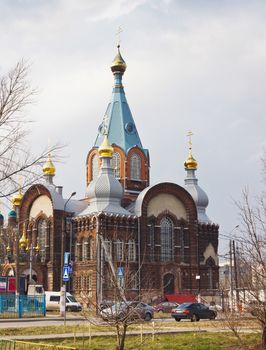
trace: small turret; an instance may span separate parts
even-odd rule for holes
[[[13,208],[8,214],[8,226],[11,227],[15,227],[17,222],[17,214],[15,210]]]
[[[48,157],[46,162],[43,166],[43,172],[45,179],[46,177],[47,182],[51,183],[53,182],[53,178],[55,174],[56,170],[56,169],[52,161],[51,155],[49,152]]]
[[[197,169],[198,165],[197,161],[193,158],[192,153],[192,145],[191,136],[193,135],[191,131],[189,131],[187,136],[189,137],[189,152],[188,159],[184,163],[185,169],[187,173],[187,177],[185,180],[185,189],[189,192],[193,199],[196,205],[198,216],[198,221],[202,223],[209,223],[211,222],[206,213],[206,209],[209,202],[207,194],[202,189],[198,184],[198,180],[196,177],[195,172]]]

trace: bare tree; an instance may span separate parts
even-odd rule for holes
[[[18,190],[19,187],[29,185],[39,177],[39,167],[43,164],[47,157],[49,151],[56,151],[60,149],[59,145],[54,146],[49,150],[45,150],[37,155],[33,155],[26,143],[26,137],[28,133],[27,125],[29,122],[25,117],[25,110],[27,106],[33,103],[33,99],[37,91],[32,88],[28,80],[29,70],[29,66],[22,60],[8,73],[0,77],[0,197],[7,197]],[[18,184],[18,173],[23,177],[23,184]]]
[[[241,238],[238,239],[239,245],[237,257],[238,269],[241,269],[240,277],[241,289],[244,293],[245,298],[251,312],[255,316],[262,328],[262,335],[261,340],[263,349],[266,349],[266,205],[264,193],[253,199],[246,188],[243,192],[243,197],[241,202],[237,203],[240,212],[241,224]],[[263,174],[266,174],[266,154],[264,154],[263,160]]]
[[[128,329],[131,324],[139,324],[152,319],[153,315],[153,308],[141,301],[146,297],[138,292],[133,296],[130,292],[133,286],[137,291],[137,284],[139,280],[139,269],[135,269],[134,271],[128,262],[121,267],[119,262],[112,256],[103,237],[100,234],[101,243],[104,251],[105,271],[97,271],[97,273],[101,273],[108,284],[108,289],[112,292],[111,300],[107,301],[107,300],[99,304],[92,301],[86,292],[81,294],[84,304],[90,304],[104,322],[104,325],[109,325],[111,329],[115,330],[117,342],[116,347],[117,350],[124,350],[126,337]],[[98,320],[92,317],[86,312],[82,312],[89,322],[99,325]],[[127,257],[128,253],[125,248],[124,253]],[[149,284],[148,279],[145,284]],[[126,238],[130,241],[130,237]]]

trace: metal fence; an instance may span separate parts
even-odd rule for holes
[[[46,312],[45,295],[35,296],[17,295],[13,293],[8,294],[0,294],[0,318],[13,318],[32,317],[45,316]]]
[[[0,350],[76,350],[76,348],[63,346],[46,344],[30,342],[21,341],[13,340],[2,340],[4,339],[0,340]]]

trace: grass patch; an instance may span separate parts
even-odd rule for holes
[[[58,326],[53,325],[49,326],[24,327],[10,328],[0,328],[0,336],[7,336],[28,335],[41,335],[46,334],[51,335],[70,333],[74,334],[79,333],[97,332],[114,331],[116,328],[106,325],[108,324],[98,325],[89,324],[89,321],[85,320],[75,325],[70,325],[66,324],[66,326],[62,325]],[[177,330],[181,331],[184,329],[191,329],[196,332],[204,328],[210,327],[214,328],[227,330],[228,329],[225,322],[221,321],[205,321],[203,320],[199,322],[182,321],[178,323],[175,321],[169,322],[165,322],[163,319],[162,322],[158,322],[158,321],[154,323],[155,328],[155,332],[162,330]],[[248,321],[239,322],[238,327],[253,329],[258,329],[258,324],[252,320]],[[153,322],[146,322],[142,324],[143,331],[148,330],[152,331],[153,327]],[[132,330],[140,330],[140,324],[133,324],[127,329]]]
[[[231,333],[184,333],[174,335],[156,335],[154,341],[150,335],[143,337],[143,343],[140,342],[140,337],[134,336],[128,336],[126,339],[126,343],[125,350],[131,350],[143,349],[148,350],[212,350],[245,349],[240,347],[236,340]],[[116,341],[115,337],[97,337],[90,340],[84,337],[75,340],[71,339],[66,339],[49,341],[50,344],[69,346],[75,347],[80,350],[90,349],[91,350],[116,350]],[[259,335],[255,334],[248,334],[243,337],[245,348],[251,350],[255,349],[258,350],[260,348],[253,344],[259,344]]]

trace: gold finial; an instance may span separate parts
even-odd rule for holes
[[[190,130],[187,135],[189,139],[188,143],[189,145],[189,153],[188,158],[184,163],[185,169],[197,170],[198,165],[197,161],[193,158],[192,153],[192,138],[193,134]]]
[[[10,253],[11,249],[10,245],[8,244],[7,248],[6,249],[7,253]]]
[[[44,175],[50,175],[54,176],[55,174],[56,169],[52,161],[51,157],[51,153],[49,152],[48,154],[47,161],[43,166],[43,171]]]
[[[39,253],[40,249],[39,244],[38,246],[38,242],[35,248],[36,253]]]
[[[24,222],[23,228],[23,232],[22,236],[19,241],[19,247],[22,248],[26,248],[28,243],[28,241],[26,235],[26,225]]]
[[[106,131],[104,134],[104,137],[102,145],[99,147],[98,152],[100,157],[103,157],[112,158],[113,154],[113,148],[109,143]]]
[[[113,61],[111,65],[111,69],[113,73],[119,72],[123,74],[125,71],[127,67],[125,62],[121,55],[120,50],[120,41],[121,43],[120,35],[122,31],[123,31],[121,27],[119,27],[116,34],[117,38],[117,46],[118,52]]]

